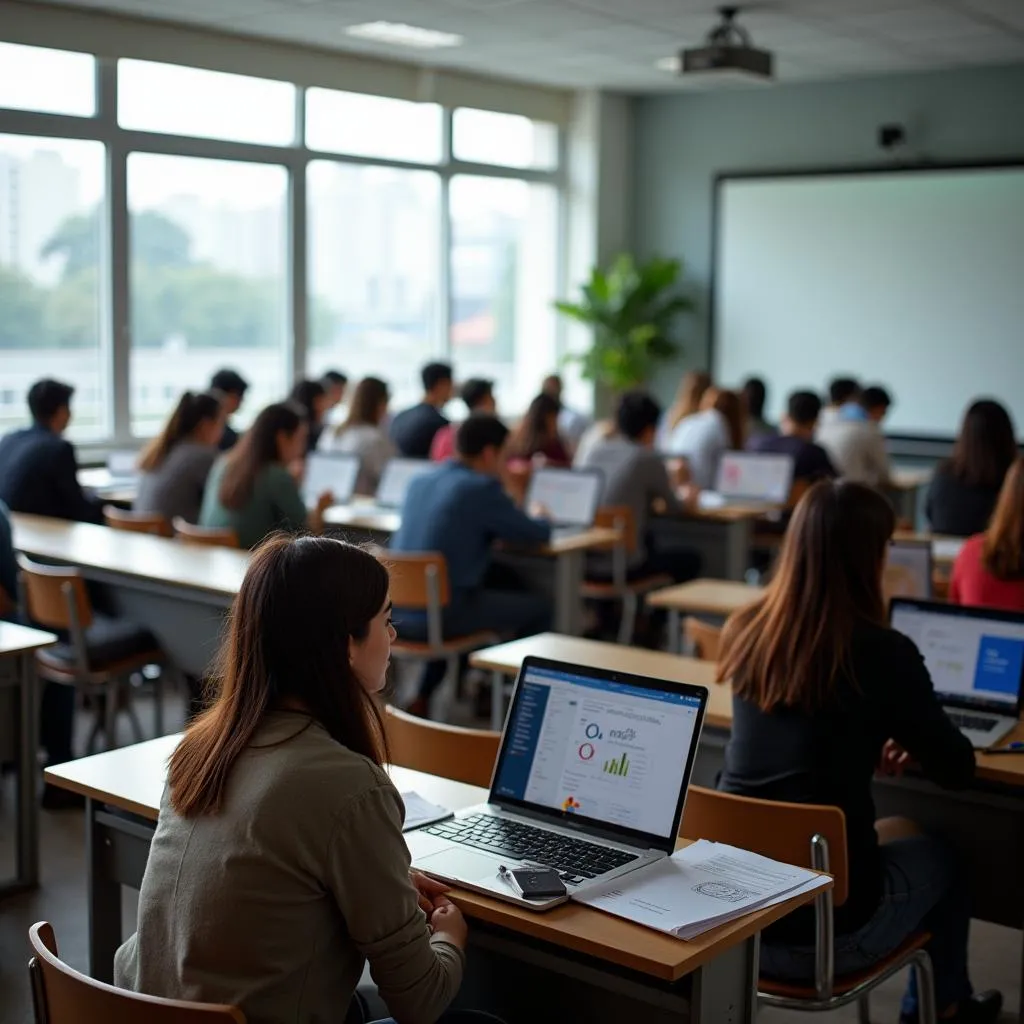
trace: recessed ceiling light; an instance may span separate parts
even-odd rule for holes
[[[658,70],[675,74],[679,73],[681,69],[681,64],[679,56],[672,56],[657,60],[654,65]]]
[[[461,35],[417,27],[406,24],[383,21],[378,21],[346,27],[346,34],[360,38],[423,49],[457,46],[463,43],[464,39]]]

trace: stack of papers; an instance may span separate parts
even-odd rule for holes
[[[732,846],[701,840],[667,858],[595,888],[585,889],[572,897],[579,902],[683,939],[689,939],[734,919],[828,885],[831,879],[806,869],[778,862]]]
[[[443,806],[431,803],[414,791],[409,791],[401,794],[405,809],[405,818],[402,832],[406,832],[445,820],[453,816],[452,812]]]

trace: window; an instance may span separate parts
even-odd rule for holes
[[[438,163],[442,155],[442,108],[435,104],[410,102],[402,100],[311,87],[306,94],[306,143],[310,149],[359,156],[424,163]]]
[[[73,405],[74,417],[68,436],[81,441],[107,435],[111,429],[109,389],[101,311],[104,274],[102,268],[105,152],[100,142],[7,135],[0,135],[0,372],[5,386],[18,393],[17,405],[0,410],[0,433],[29,422],[25,396],[31,383],[48,374],[75,386],[78,392]]]
[[[452,247],[450,252],[452,302],[450,331],[451,353],[462,375],[491,377],[499,383],[501,400],[508,408],[522,409],[536,393],[541,376],[556,368],[556,327],[553,307],[557,276],[557,191],[553,185],[514,180],[460,175],[453,178],[450,187]]]
[[[96,91],[95,60],[91,55],[36,47],[0,42],[0,108],[6,108],[91,117],[96,114]]]
[[[413,401],[419,390],[419,365],[442,352],[440,333],[440,180],[434,172],[313,161],[308,172],[309,267],[310,282],[310,344],[307,363],[311,375],[338,366],[354,380],[367,374],[387,378],[396,408]]]
[[[226,366],[238,369],[251,384],[240,421],[249,421],[263,405],[281,398],[286,390],[287,332],[286,315],[286,213],[287,174],[281,166],[135,153],[128,157],[128,200],[130,216],[130,270],[132,433],[143,436],[154,434],[183,390],[206,387],[214,371]]]
[[[125,59],[118,62],[118,122],[125,128],[164,133],[273,145],[292,145],[295,141],[295,87],[289,83],[172,65]]]
[[[520,116],[459,107],[453,113],[453,153],[456,159],[522,169],[553,170],[558,166],[558,131],[555,125],[536,121]]]

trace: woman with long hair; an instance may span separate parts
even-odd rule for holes
[[[974,749],[942,710],[920,653],[911,640],[887,627],[881,579],[896,516],[882,494],[857,483],[821,481],[798,504],[784,539],[775,574],[761,599],[732,616],[724,629],[718,674],[733,685],[733,728],[719,785],[728,792],[765,799],[837,806],[845,813],[850,891],[846,903],[835,911],[835,968],[838,975],[855,974],[887,956],[915,931],[929,931],[939,1010],[959,1022],[996,1021],[1002,998],[997,992],[974,997],[966,968],[970,909],[964,879],[947,847],[902,818],[876,822],[871,784],[878,764],[896,771],[909,754],[933,782],[949,788],[966,786],[974,775]],[[794,982],[813,979],[814,919],[811,911],[799,911],[765,933],[761,954],[762,972]],[[916,990],[912,984],[904,1000],[902,1021],[917,1022]]]
[[[742,400],[736,392],[712,387],[705,391],[700,411],[682,420],[673,431],[664,449],[665,453],[685,459],[689,481],[702,490],[714,487],[719,463],[723,454],[730,450],[740,450],[744,447],[745,431],[745,412]]]
[[[330,493],[319,494],[314,509],[307,509],[298,485],[288,467],[301,462],[306,451],[308,428],[302,409],[291,403],[277,403],[264,408],[238,443],[216,463],[207,481],[199,521],[202,526],[233,529],[242,547],[254,547],[275,530],[323,532],[323,511],[333,502]]]
[[[995,506],[1006,474],[1018,453],[1013,423],[1007,411],[999,402],[983,398],[972,403],[965,414],[950,458],[939,464],[929,487],[926,504],[926,513],[932,529],[936,533],[967,537],[985,531]]]
[[[682,421],[700,411],[705,394],[712,385],[712,377],[705,371],[689,371],[682,378],[673,401],[665,413],[659,433],[661,439],[667,439]]]
[[[160,514],[170,523],[178,516],[193,524],[198,519],[207,478],[217,457],[226,419],[221,396],[211,392],[194,393],[186,390],[162,430],[142,451],[138,464],[140,472],[137,495],[132,507],[138,512]]]
[[[546,392],[534,398],[520,422],[510,435],[505,452],[508,461],[528,462],[539,456],[546,464],[556,467],[567,467],[571,465],[571,459],[559,434],[558,419],[561,408],[560,403]]]
[[[235,1005],[253,1022],[343,1020],[367,960],[388,1009],[402,1022],[432,1024],[460,988],[467,925],[440,885],[414,872],[402,834],[403,800],[384,770],[386,747],[377,696],[384,686],[393,638],[388,570],[367,551],[334,539],[276,536],[255,551],[232,610],[218,670],[219,690],[208,710],[192,723],[174,752],[140,895],[137,932],[117,951],[114,981],[121,987],[152,995]]]
[[[390,397],[388,386],[382,379],[368,376],[359,382],[353,393],[346,419],[336,427],[326,429],[321,436],[318,449],[327,452],[338,452],[356,455],[361,461],[356,487],[357,494],[372,495],[376,492],[385,464],[397,454],[383,427],[387,414]]]
[[[330,406],[330,398],[322,380],[304,379],[295,382],[288,400],[303,408],[308,427],[307,452],[316,449],[323,429],[324,418]]]

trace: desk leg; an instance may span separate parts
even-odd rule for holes
[[[19,695],[19,749],[17,879],[19,886],[37,887],[39,878],[39,848],[38,735],[38,697],[33,653],[26,653],[19,656],[17,668],[20,680]]]
[[[491,671],[491,729],[500,732],[503,726],[504,718],[503,690],[506,677],[501,671]]]
[[[751,521],[746,518],[729,523],[725,531],[725,579],[743,581],[749,564],[753,532]]]
[[[580,591],[584,576],[585,555],[583,551],[574,551],[561,554],[555,558],[555,590],[554,627],[556,632],[570,636],[579,636],[582,631],[582,602]]]
[[[690,1023],[698,1024],[754,1024],[757,1014],[757,993],[760,937],[759,932],[745,942],[716,957],[693,975],[693,990]]]
[[[668,649],[670,653],[683,654],[682,623],[682,617],[679,609],[668,609]]]
[[[100,981],[113,984],[113,956],[121,942],[121,888],[112,871],[108,870],[113,853],[111,839],[98,819],[103,806],[93,799],[86,799],[86,845],[88,861],[88,932],[90,977]]]

